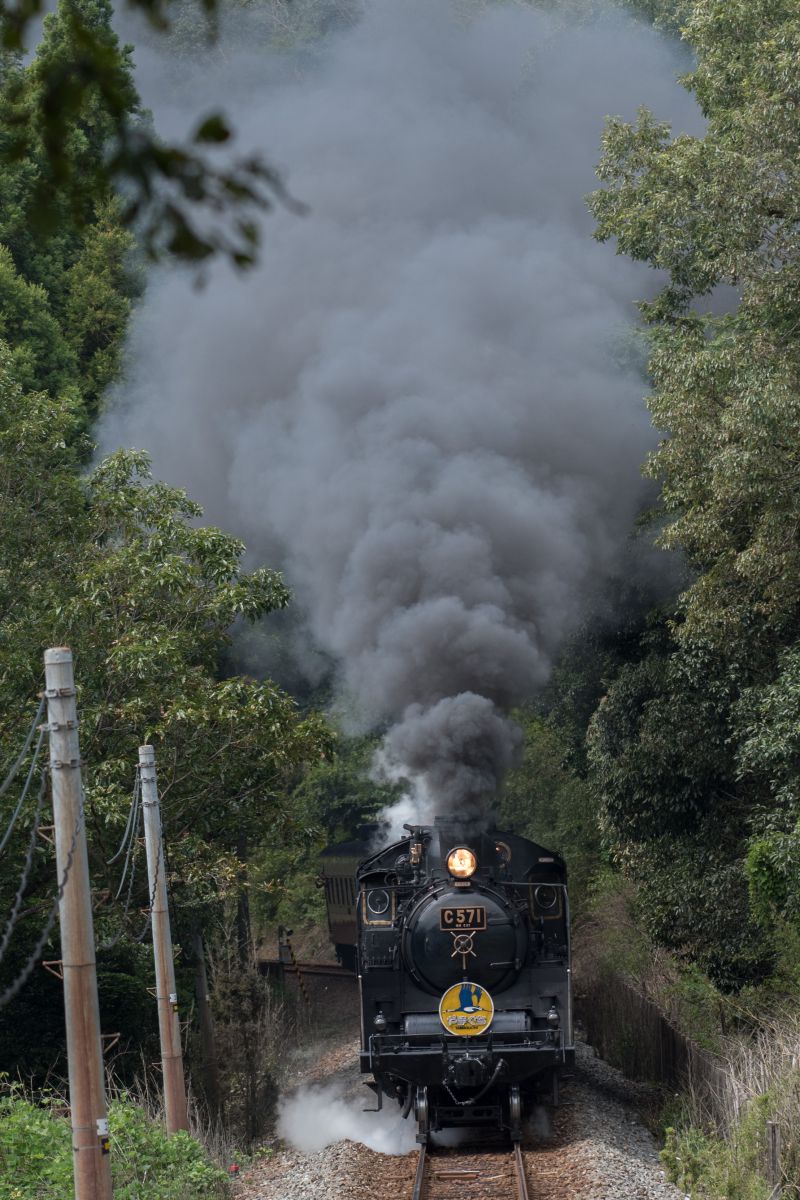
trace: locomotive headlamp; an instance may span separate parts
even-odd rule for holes
[[[534,894],[536,902],[539,908],[545,910],[550,910],[556,907],[558,899],[558,892],[553,886],[547,885],[540,885],[535,890]]]
[[[380,888],[368,890],[366,897],[367,906],[371,913],[380,916],[388,911],[390,904],[390,897],[387,891]]]
[[[464,879],[471,877],[475,872],[477,865],[476,855],[470,849],[463,847],[457,847],[450,852],[447,859],[447,867],[449,871],[455,878]]]

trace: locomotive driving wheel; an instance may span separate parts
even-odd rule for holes
[[[510,1086],[509,1093],[509,1122],[510,1134],[512,1141],[520,1141],[522,1136],[522,1101],[520,1088],[517,1084]]]
[[[417,1124],[417,1142],[423,1145],[427,1144],[429,1137],[430,1128],[429,1119],[429,1110],[427,1092],[427,1088],[420,1085],[417,1089],[414,1102],[414,1111]]]

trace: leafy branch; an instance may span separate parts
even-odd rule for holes
[[[241,269],[255,263],[259,242],[258,212],[270,211],[277,203],[300,215],[306,208],[291,197],[276,170],[258,155],[244,155],[219,166],[213,152],[232,140],[232,131],[220,112],[204,115],[186,144],[163,142],[143,117],[132,81],[129,47],[121,48],[110,26],[105,0],[62,0],[57,16],[63,31],[57,50],[43,42],[30,71],[16,68],[32,21],[42,12],[43,0],[22,0],[16,4],[0,3],[0,28],[7,66],[4,79],[6,136],[0,140],[0,165],[37,161],[38,173],[31,199],[30,218],[33,228],[48,235],[59,227],[66,206],[78,227],[88,222],[87,197],[116,189],[123,199],[123,223],[136,228],[145,251],[152,259],[168,253],[184,261],[200,262],[220,253]],[[81,157],[74,154],[75,131],[99,122],[106,134],[105,152],[92,162],[88,179]],[[161,30],[169,28],[167,0],[131,0],[131,6],[143,11],[152,25]],[[216,0],[200,0],[212,28]]]

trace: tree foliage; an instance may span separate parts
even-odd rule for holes
[[[371,776],[372,761],[380,739],[373,735],[338,739],[335,752],[311,765],[287,799],[286,838],[265,840],[255,858],[253,880],[258,893],[258,913],[265,922],[279,921],[289,924],[316,922],[325,925],[324,894],[316,885],[319,869],[319,854],[328,845],[365,837],[367,827],[378,821],[380,812],[400,797],[401,785],[375,781]]]
[[[620,251],[668,272],[669,281],[655,300],[641,307],[654,328],[652,413],[657,426],[669,434],[650,462],[650,474],[662,481],[662,502],[667,521],[662,543],[685,552],[700,575],[686,595],[682,637],[707,636],[722,645],[752,637],[754,627],[785,641],[797,625],[798,603],[793,582],[797,573],[798,461],[798,350],[794,333],[800,316],[797,153],[800,134],[793,81],[800,56],[800,19],[793,4],[697,2],[684,31],[698,53],[698,68],[685,82],[696,94],[709,124],[705,138],[669,137],[668,129],[644,110],[635,126],[612,120],[606,132],[600,175],[609,185],[591,198],[599,238],[616,237]],[[689,306],[720,284],[736,289],[734,310],[721,316],[703,316]]]
[[[74,418],[67,407],[59,413],[45,394],[24,396],[6,371],[0,371],[0,449],[14,446],[14,459],[0,476],[6,485],[0,546],[6,601],[0,619],[0,647],[4,647],[5,711],[22,712],[41,675],[41,652],[44,645],[71,644],[75,656],[83,721],[83,754],[95,766],[86,784],[95,819],[118,833],[121,806],[127,806],[137,746],[145,739],[170,748],[161,765],[165,812],[190,845],[186,865],[196,874],[214,874],[200,850],[204,842],[230,844],[243,824],[257,831],[264,811],[304,765],[320,758],[329,744],[325,725],[312,715],[303,718],[290,698],[269,682],[216,677],[217,659],[236,620],[254,620],[288,603],[288,593],[277,572],[262,568],[245,574],[240,567],[243,543],[219,530],[196,524],[202,510],[180,490],[149,479],[145,454],[119,451],[102,462],[83,484],[70,468],[69,427]],[[21,521],[21,511],[33,508],[38,519]],[[51,472],[41,470],[48,458],[55,461]]]
[[[667,273],[660,294],[640,307],[651,331],[652,418],[665,435],[647,469],[661,484],[661,545],[684,554],[694,574],[657,650],[620,673],[594,718],[590,739],[610,833],[650,891],[652,918],[701,957],[704,940],[717,954],[720,979],[755,969],[753,926],[743,902],[748,838],[756,839],[750,855],[750,880],[763,916],[766,881],[784,912],[794,849],[798,760],[790,727],[800,620],[798,592],[800,493],[798,417],[800,362],[796,332],[800,319],[798,189],[800,14],[789,0],[695,0],[683,19],[683,34],[696,52],[697,68],[683,81],[695,94],[708,123],[704,137],[671,136],[668,126],[643,109],[635,125],[612,119],[607,126],[599,174],[604,186],[590,198],[600,240],[615,238],[619,251]],[[713,912],[699,905],[696,931],[682,930],[678,877],[701,871],[704,860],[719,864],[704,879],[720,909],[738,913],[739,940],[714,931]]]
[[[30,254],[43,236],[75,236],[94,219],[94,201],[118,193],[126,198],[120,210],[125,227],[136,223],[140,244],[152,258],[166,253],[194,263],[220,252],[241,268],[254,262],[259,236],[255,215],[278,203],[302,211],[285,189],[277,172],[257,155],[244,155],[221,166],[213,151],[231,140],[232,132],[220,112],[202,113],[185,143],[167,143],[142,118],[132,80],[129,47],[121,48],[111,25],[111,0],[60,0],[56,12],[44,19],[45,32],[30,68],[19,65],[33,21],[45,10],[44,0],[21,0],[0,5],[3,117],[0,133],[0,169],[11,179],[12,220],[21,214],[14,185],[24,193]],[[167,30],[173,5],[167,0],[132,0],[156,28]],[[205,0],[194,15],[212,34],[216,0]]]
[[[580,914],[585,904],[590,881],[604,860],[596,814],[596,803],[592,784],[570,765],[567,742],[562,732],[533,711],[524,710],[514,715],[524,734],[523,761],[509,776],[501,798],[497,817],[499,826],[529,838],[565,857],[569,869],[571,912]]]
[[[50,148],[39,114],[52,80],[62,76],[77,49],[69,8],[63,6],[45,19],[44,32],[35,56],[27,66],[8,53],[0,66],[0,302],[0,336],[12,346],[17,359],[17,378],[25,389],[45,389],[54,396],[71,387],[83,400],[87,419],[96,413],[101,394],[116,375],[130,305],[139,285],[132,263],[133,238],[122,225],[122,207],[107,176],[106,159],[114,125],[96,90],[88,89],[78,108],[58,107],[55,146]],[[121,107],[132,120],[138,109],[128,52],[119,51],[110,26],[111,8],[104,0],[86,0],[82,15],[115,58]],[[74,194],[60,184],[62,174],[75,179]],[[59,170],[49,161],[57,147]]]
[[[292,699],[269,681],[218,676],[217,664],[234,622],[258,619],[288,603],[288,591],[277,573],[267,569],[242,571],[243,543],[217,529],[199,525],[201,510],[180,490],[149,479],[146,455],[117,451],[83,480],[75,468],[82,448],[74,436],[81,405],[40,393],[25,393],[14,377],[14,355],[0,346],[0,706],[9,716],[0,736],[1,757],[8,762],[18,748],[41,687],[43,648],[68,643],[75,656],[93,883],[109,889],[109,899],[95,916],[100,942],[138,932],[148,897],[142,861],[131,907],[123,912],[124,890],[115,903],[120,865],[109,865],[127,819],[139,744],[147,740],[156,746],[173,894],[186,930],[191,910],[200,920],[243,887],[238,850],[242,839],[259,839],[284,821],[285,797],[306,769],[328,753],[332,738],[321,717],[301,713]],[[55,880],[49,848],[43,843],[36,853],[19,945],[24,957],[48,910]],[[32,815],[30,805],[0,867],[1,893],[13,895]],[[8,1047],[38,1010],[28,991],[0,1016],[0,1040]],[[134,980],[128,973],[128,984],[109,1007],[124,1028]],[[12,979],[21,959],[17,954],[0,965],[5,983]],[[118,966],[109,972],[106,988],[119,988],[128,969]]]

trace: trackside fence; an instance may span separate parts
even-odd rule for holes
[[[586,1030],[586,1039],[604,1059],[621,1070],[627,1077],[683,1092],[689,1100],[694,1123],[714,1130],[723,1139],[735,1138],[738,1123],[753,1100],[769,1096],[763,1136],[763,1173],[775,1196],[797,1196],[797,1170],[800,1165],[797,1122],[800,1115],[800,1021],[778,1021],[751,1038],[729,1039],[721,1056],[710,1052],[676,1028],[655,1003],[623,978],[606,972],[585,982],[576,1001],[576,1012]]]
[[[732,1118],[736,1116],[728,1102],[720,1103],[722,1097],[727,1096],[731,1081],[729,1068],[723,1060],[700,1046],[676,1028],[656,1004],[619,976],[605,975],[592,983],[581,997],[578,1011],[585,1028],[587,1040],[605,1060],[617,1067],[630,1078],[690,1092],[706,1119],[723,1135],[729,1132]]]

